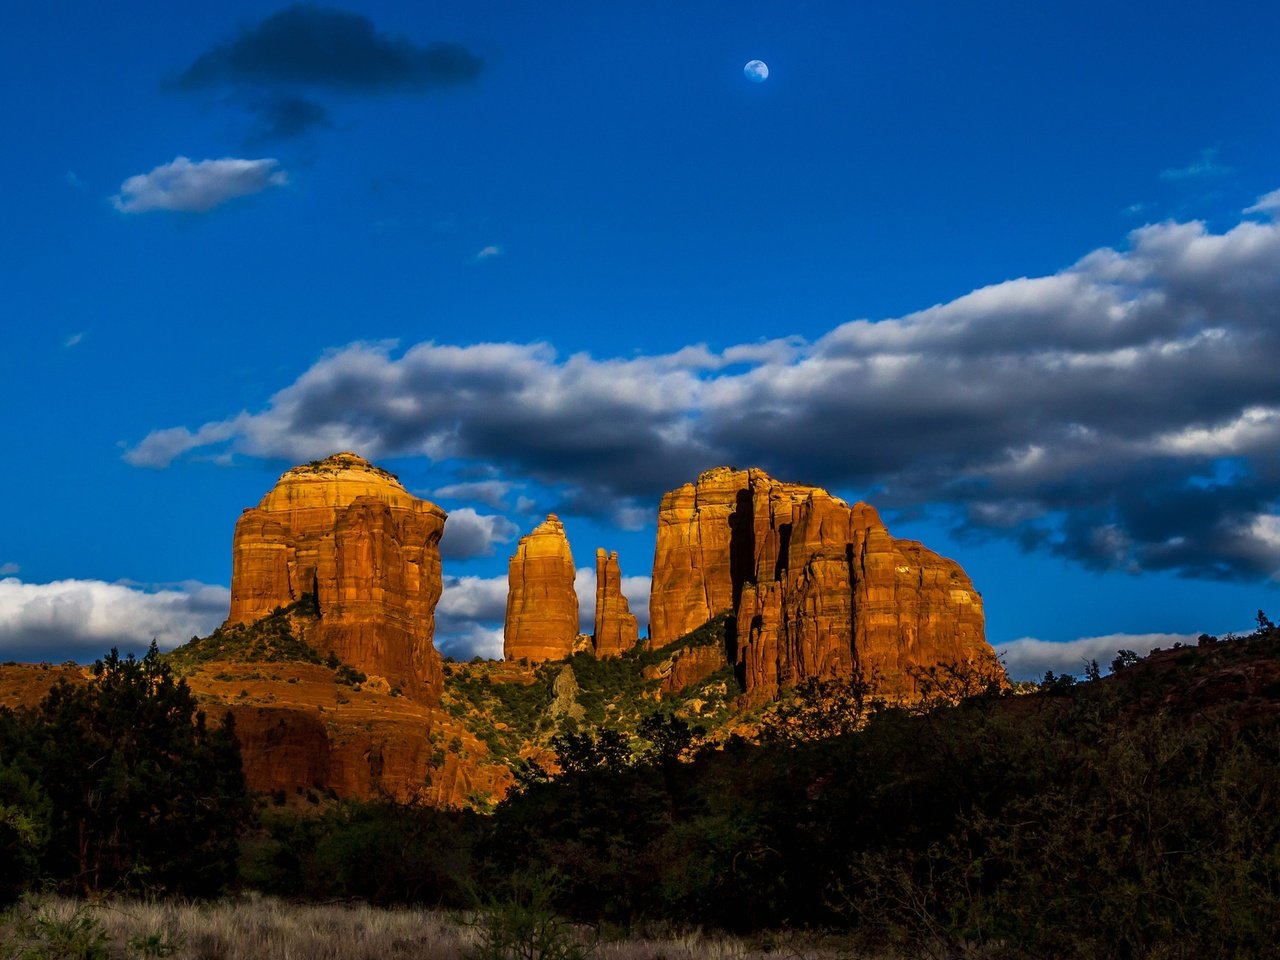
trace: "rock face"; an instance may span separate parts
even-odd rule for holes
[[[516,552],[509,560],[508,594],[504,632],[504,658],[510,660],[524,658],[532,662],[565,658],[572,654],[578,635],[578,601],[574,587],[575,569],[572,555],[563,525],[553,513],[529,534],[520,539]]]
[[[608,553],[601,547],[596,553],[596,599],[593,641],[595,655],[599,658],[618,655],[634,648],[639,639],[637,618],[630,612],[628,602],[621,589],[621,574],[616,552]]]
[[[322,655],[330,653],[368,675],[381,677],[409,697],[426,702],[437,702],[442,687],[441,660],[433,645],[434,610],[443,588],[438,544],[447,516],[438,506],[411,496],[394,476],[352,453],[341,453],[287,471],[257,507],[245,510],[234,534],[230,622],[249,623],[308,594],[315,596],[320,618],[303,638]]]
[[[650,643],[662,647],[722,611],[736,614],[738,670],[751,699],[772,697],[778,689],[808,678],[865,678],[890,695],[913,696],[918,669],[944,663],[966,665],[1003,677],[984,636],[982,601],[962,568],[913,541],[893,539],[872,507],[862,503],[850,505],[819,488],[779,482],[759,470],[735,470],[721,467],[664,496],[660,508],[650,609]]]

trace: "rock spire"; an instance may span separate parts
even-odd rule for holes
[[[516,551],[509,561],[508,594],[504,632],[504,659],[527,659],[532,662],[565,658],[572,654],[578,634],[578,601],[574,586],[575,570],[573,558],[563,525],[555,514],[550,514],[545,521],[519,540]]]
[[[596,552],[596,598],[593,643],[595,654],[598,658],[618,655],[632,649],[638,641],[638,619],[630,612],[628,602],[621,589],[621,576],[617,553],[598,548]]]

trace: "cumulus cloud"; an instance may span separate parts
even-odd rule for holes
[[[495,552],[497,545],[510,542],[519,532],[518,526],[503,516],[479,514],[474,508],[466,507],[450,511],[440,543],[441,556],[447,559],[463,559],[492,556]]]
[[[59,662],[66,659],[94,660],[114,646],[124,651],[143,652],[154,638],[162,649],[171,649],[195,636],[209,634],[228,614],[230,595],[228,588],[191,581],[150,590],[127,584],[90,580],[64,580],[47,583],[26,583],[15,577],[0,579],[0,657],[18,660]]]
[[[839,489],[874,489],[877,503],[890,508],[928,508],[952,517],[961,535],[1007,537],[1026,547],[1054,552],[1093,568],[1173,571],[1196,577],[1259,579],[1280,572],[1280,537],[1274,536],[1280,487],[1280,223],[1246,220],[1219,234],[1200,222],[1166,222],[1135,229],[1122,249],[1100,248],[1052,276],[1011,279],[902,317],[845,323],[812,343],[793,340],[617,358],[557,354],[549,344],[395,345],[357,343],[328,353],[260,409],[203,425],[155,430],[126,453],[131,463],[159,467],[188,452],[208,447],[298,461],[349,448],[377,457],[414,455],[481,464],[500,477],[528,478],[558,492],[560,512],[623,518],[650,518],[658,495],[718,463],[757,464],[780,476]]]
[[[459,43],[439,42],[420,45],[408,39],[380,32],[366,16],[339,9],[309,4],[294,4],[273,14],[199,56],[177,79],[177,86],[189,89],[244,83],[268,86],[310,85],[348,92],[373,92],[435,89],[472,81],[480,74],[484,62]]]
[[[435,645],[443,654],[462,661],[478,655],[490,659],[500,659],[502,655],[503,626],[508,588],[507,576],[488,578],[470,576],[445,578],[442,595],[436,609],[436,624]]]
[[[1033,638],[1023,638],[995,646],[1011,678],[1015,680],[1040,680],[1048,670],[1057,674],[1082,675],[1090,660],[1097,660],[1104,673],[1108,672],[1110,664],[1120,650],[1130,650],[1143,657],[1156,648],[1169,649],[1176,643],[1195,644],[1199,635],[1158,633],[1144,634],[1128,634],[1118,633],[1063,642],[1046,641]]]
[[[227,158],[194,162],[183,156],[178,156],[170,163],[159,166],[147,173],[127,178],[111,201],[118,211],[131,214],[158,211],[205,212],[227,201],[288,183],[288,177],[275,159],[249,159]]]

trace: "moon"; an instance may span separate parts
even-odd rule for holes
[[[756,83],[760,83],[766,80],[769,75],[769,68],[765,62],[755,59],[748,62],[743,69],[744,76],[749,80]]]

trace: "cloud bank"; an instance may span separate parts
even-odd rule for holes
[[[484,515],[469,507],[451,510],[439,546],[443,559],[467,559],[494,555],[497,545],[507,543],[514,539],[519,532],[519,528],[515,523],[500,515]]]
[[[667,354],[614,358],[559,354],[548,343],[416,344],[400,352],[385,344],[353,344],[326,354],[264,407],[199,426],[157,429],[126,452],[132,464],[162,468],[183,454],[206,448],[298,462],[346,448],[374,457],[417,455],[486,465],[501,479],[532,479],[560,491],[558,511],[647,521],[659,494],[717,463],[757,464],[786,479],[872,492],[881,507],[931,509],[952,518],[960,535],[1005,537],[1098,569],[1165,570],[1196,577],[1255,580],[1280,573],[1280,227],[1274,221],[1246,220],[1219,234],[1200,222],[1163,222],[1134,230],[1123,249],[1099,248],[1053,276],[1012,279],[897,319],[848,321],[814,342],[782,340],[711,350],[695,344]],[[1250,210],[1268,214],[1275,206],[1269,194]]]
[[[1109,672],[1109,665],[1120,649],[1130,650],[1144,657],[1155,648],[1170,649],[1176,643],[1195,645],[1198,635],[1153,633],[1149,634],[1119,634],[1082,638],[1065,642],[1053,642],[1030,638],[1023,638],[995,646],[995,650],[1005,664],[1010,677],[1015,680],[1040,680],[1048,670],[1056,674],[1083,675],[1087,664],[1092,660],[1096,660],[1104,673]]]
[[[171,162],[125,180],[111,202],[119,212],[131,214],[159,211],[204,212],[230,200],[288,184],[288,177],[275,159],[247,159],[227,158],[194,162],[183,156],[178,156]]]
[[[26,583],[15,577],[0,578],[0,658],[27,661],[95,660],[114,646],[125,652],[144,652],[153,638],[162,649],[170,649],[198,635],[206,635],[226,618],[231,596],[226,587],[190,582],[150,590],[131,585],[93,580],[64,580],[47,583]]]

